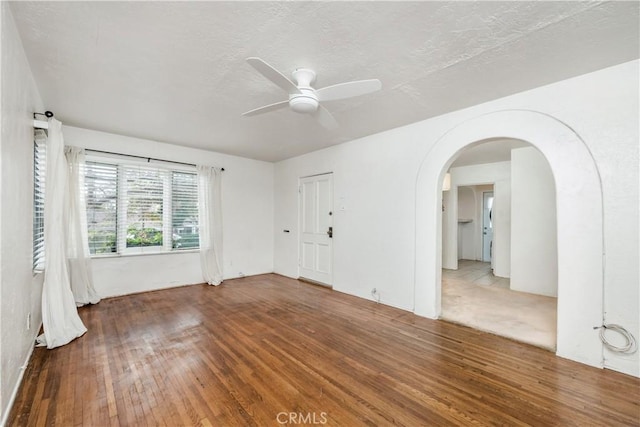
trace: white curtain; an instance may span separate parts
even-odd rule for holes
[[[49,129],[46,150],[47,154],[45,202],[44,211],[45,261],[44,281],[42,295],[42,313],[44,333],[37,338],[38,345],[53,348],[63,345],[84,334],[87,330],[78,315],[76,306],[71,289],[66,256],[66,238],[65,233],[67,229],[65,209],[67,186],[67,166],[64,154],[64,142],[60,122],[53,117],[49,122]]]
[[[198,198],[200,254],[201,264],[204,280],[211,285],[219,285],[222,281],[222,220],[221,197],[221,169],[208,166],[197,166],[198,178]]]
[[[94,289],[88,240],[86,213],[86,206],[84,194],[84,149],[76,147],[65,147],[65,155],[68,167],[67,188],[67,222],[68,226],[67,243],[67,254],[69,274],[71,288],[77,306],[82,306],[86,304],[95,304],[99,302],[100,298]]]

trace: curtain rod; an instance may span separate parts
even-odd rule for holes
[[[35,112],[33,114],[35,120],[36,117],[34,116],[39,115],[43,115],[47,117],[48,118],[50,118],[54,116],[54,113],[48,110],[43,113]]]
[[[49,124],[47,120],[39,120],[35,117],[39,115],[44,116],[48,119],[54,116],[53,112],[47,110],[43,113],[35,112],[33,114],[33,119],[34,117],[33,124],[34,128],[41,129],[48,129]]]
[[[141,156],[128,154],[118,153],[106,151],[91,149],[85,149],[86,152],[92,152],[96,153],[109,154],[134,158],[145,159],[149,162],[153,160],[154,161],[164,162],[183,165],[190,166],[198,166],[195,164],[175,161],[155,158],[151,157]],[[221,171],[225,171],[225,169],[221,167]]]
[[[157,161],[190,166],[197,166],[196,164],[167,160],[141,156],[119,153],[90,149],[85,149],[85,151],[95,152],[96,153],[109,154],[122,156],[143,159],[147,159],[147,162],[153,161]],[[48,122],[42,122],[35,120],[36,115],[43,115],[49,118],[53,117],[54,113],[48,110],[43,113],[35,112],[33,113],[34,119],[34,127],[46,129],[48,128]],[[225,171],[225,169],[221,167],[221,171]]]

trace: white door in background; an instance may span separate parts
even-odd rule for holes
[[[308,279],[330,286],[332,285],[332,244],[333,192],[332,173],[302,178],[299,186],[300,200],[299,210],[300,220],[299,276]]]
[[[483,192],[483,243],[482,260],[485,262],[492,262],[492,245],[493,235],[492,212],[493,203],[494,197],[493,192]]]

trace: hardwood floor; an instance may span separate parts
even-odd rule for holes
[[[9,426],[136,426],[155,425],[248,426],[321,424],[333,426],[388,425],[420,426],[468,425],[607,426],[640,424],[640,379],[613,372],[589,367],[559,358],[548,351],[450,323],[420,318],[410,313],[275,275],[264,275],[228,281],[218,287],[197,285],[103,300],[100,304],[78,310],[90,332],[68,345],[54,350],[36,348],[9,420]]]

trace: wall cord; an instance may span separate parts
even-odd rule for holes
[[[620,325],[614,324],[604,324],[599,327],[594,327],[594,329],[600,329],[599,334],[601,340],[606,348],[613,352],[627,354],[634,354],[637,350],[637,343],[633,335]],[[614,345],[606,338],[606,330],[612,330],[623,336],[625,340],[625,344],[621,346]]]

